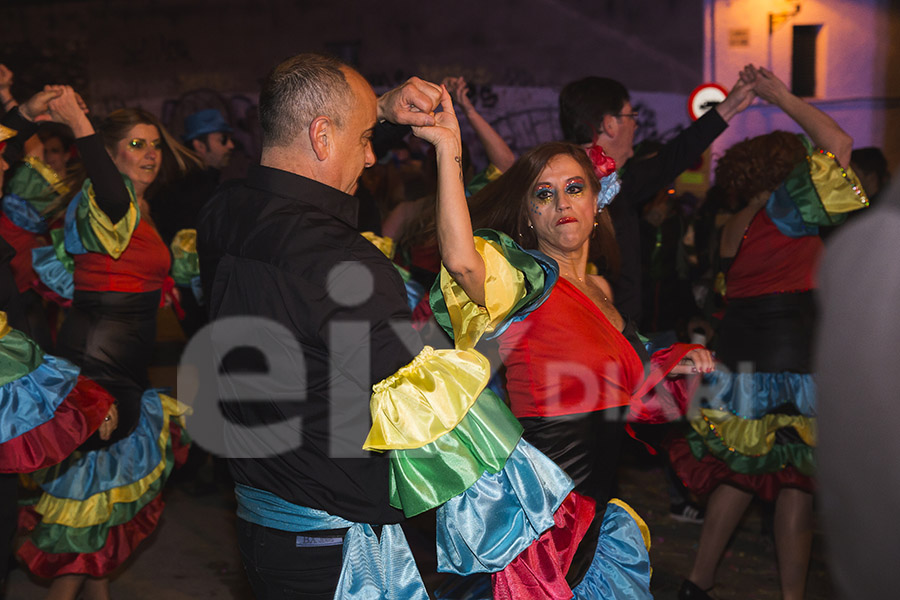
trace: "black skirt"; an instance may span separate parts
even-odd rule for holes
[[[160,291],[136,293],[76,291],[71,309],[60,331],[56,353],[81,367],[82,374],[100,384],[116,398],[119,423],[108,443],[112,443],[127,436],[138,423],[142,393],[150,386],[147,370],[152,358],[156,331],[156,315],[160,299]],[[88,441],[86,449],[99,444],[94,438]]]
[[[811,373],[811,351],[816,317],[813,291],[796,293],[783,293],[729,300],[725,315],[719,330],[719,337],[716,350],[718,359],[734,372],[738,372],[742,363],[751,363],[754,372],[782,372]]]

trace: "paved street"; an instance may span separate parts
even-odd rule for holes
[[[213,598],[237,600],[248,600],[252,598],[243,573],[235,543],[233,495],[226,487],[202,496],[191,496],[177,486],[170,485],[165,492],[167,505],[159,528],[122,570],[112,579],[111,590],[115,600],[180,600]],[[620,474],[620,497],[629,503],[647,521],[652,537],[651,557],[653,566],[652,589],[657,600],[674,600],[682,578],[690,568],[700,531],[700,526],[675,522],[668,516],[668,500],[662,470],[650,461],[642,448],[633,443],[625,454]],[[780,598],[772,536],[761,533],[763,519],[761,505],[753,505],[732,542],[720,567],[715,596],[721,600],[766,600]],[[831,585],[824,560],[821,535],[816,534],[807,595],[807,600],[824,600],[832,597]],[[11,574],[7,593],[10,600],[37,600],[46,596],[46,584],[32,580],[20,569]],[[152,376],[156,385],[174,385],[174,367],[164,365],[153,369]],[[160,337],[164,341],[177,341],[177,335],[171,334],[171,323],[163,320]],[[425,578],[429,585],[440,580],[438,576]],[[211,468],[200,475],[212,479]],[[425,546],[418,550],[427,555],[429,548]]]

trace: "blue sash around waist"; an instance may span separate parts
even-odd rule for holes
[[[336,600],[352,599],[371,600],[427,600],[428,596],[402,529],[398,524],[383,525],[380,541],[370,524],[352,522],[321,510],[295,505],[269,492],[237,483],[235,489],[238,505],[237,516],[246,521],[269,528],[293,532],[317,531],[349,528],[344,538],[342,568],[335,596]]]

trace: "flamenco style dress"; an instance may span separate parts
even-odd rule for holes
[[[689,488],[697,494],[707,494],[723,483],[751,492],[770,502],[775,499],[782,488],[790,487],[813,492],[815,464],[813,453],[816,445],[816,395],[811,363],[811,348],[815,315],[814,274],[823,250],[817,226],[841,224],[847,212],[865,207],[868,201],[853,171],[842,169],[830,153],[815,149],[800,135],[808,153],[748,225],[740,247],[727,272],[727,307],[719,332],[718,360],[725,366],[707,377],[698,394],[700,409],[686,438],[671,441],[670,454],[674,469]]]
[[[454,338],[455,350],[430,351],[375,388],[372,403],[373,425],[366,447],[390,450],[392,503],[411,515],[437,506],[438,571],[465,576],[492,572],[493,590],[473,590],[477,597],[581,598],[604,597],[649,597],[649,530],[626,503],[614,499],[603,512],[595,509],[610,498],[600,491],[605,475],[593,472],[599,457],[621,437],[599,442],[588,430],[600,411],[632,405],[645,417],[661,415],[683,403],[684,382],[675,382],[669,391],[656,385],[692,346],[679,347],[654,357],[647,375],[634,347],[595,309],[584,319],[586,299],[558,279],[557,263],[538,252],[524,251],[503,234],[480,229],[474,242],[486,265],[485,306],[475,305],[444,269],[430,296],[437,322]],[[581,328],[586,320],[598,338],[591,349],[604,357],[586,368],[598,387],[586,395],[580,386],[585,377],[571,383],[567,363],[557,363],[556,384],[536,374],[548,372],[540,361],[560,348],[556,317],[560,305]],[[508,340],[507,351],[522,360],[511,359],[508,368],[521,385],[512,412],[486,386],[489,364],[473,347],[485,333]],[[477,382],[474,401],[459,402],[449,413],[440,394],[423,401],[421,390],[444,390],[443,379],[428,362],[441,352],[472,358],[470,364],[458,364],[453,379]],[[583,547],[585,570],[573,582],[565,580],[577,549]],[[576,426],[577,436],[557,433],[568,424]],[[526,406],[539,407],[540,414],[530,421]],[[573,443],[574,451],[563,449],[562,439]],[[617,411],[615,430],[625,428]],[[566,354],[580,365],[583,360]],[[585,329],[584,340],[593,339]]]
[[[187,441],[181,418],[186,409],[174,399],[148,387],[147,370],[155,337],[155,317],[170,262],[168,251],[151,224],[141,217],[130,181],[118,173],[97,135],[76,140],[90,177],[66,212],[63,258],[72,265],[74,289],[72,307],[58,339],[58,353],[81,369],[81,374],[101,386],[115,399],[119,422],[110,439],[103,442],[96,433],[63,461],[30,475],[43,492],[38,502],[23,512],[21,523],[31,534],[18,554],[32,572],[45,578],[78,573],[102,578],[118,567],[155,528],[163,507],[160,492],[174,465],[186,459]]]

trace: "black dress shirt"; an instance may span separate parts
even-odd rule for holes
[[[631,160],[626,163],[622,173],[621,190],[609,207],[621,255],[620,277],[612,282],[615,306],[619,312],[633,319],[635,323],[641,323],[641,265],[639,221],[643,207],[660,189],[669,184],[681,173],[693,164],[704,151],[727,127],[727,122],[714,110],[710,110],[672,140],[663,146],[656,155],[642,160]]]
[[[290,502],[322,510],[355,521],[374,523],[400,522],[403,514],[389,506],[388,463],[385,455],[360,450],[370,425],[369,407],[372,385],[409,363],[423,346],[409,323],[410,313],[402,280],[392,263],[357,231],[357,200],[331,187],[285,171],[259,166],[252,168],[246,181],[225,183],[201,211],[198,240],[201,274],[212,320],[236,316],[264,317],[286,328],[299,346],[302,357],[291,360],[306,374],[304,389],[268,395],[253,402],[222,402],[223,413],[233,423],[249,426],[301,418],[302,443],[292,450],[267,458],[229,460],[235,481],[269,491]],[[265,372],[269,365],[253,350],[234,350],[225,356],[221,369],[226,372]],[[336,457],[335,446],[357,457]],[[286,347],[280,357],[291,356],[292,350]]]

